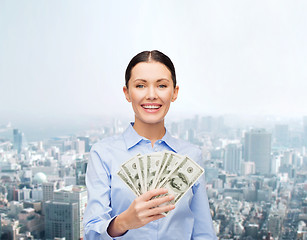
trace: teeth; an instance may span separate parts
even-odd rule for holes
[[[144,105],[143,107],[147,109],[157,109],[161,106],[153,105]]]

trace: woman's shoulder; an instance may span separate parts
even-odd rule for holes
[[[173,140],[175,144],[176,151],[180,154],[187,155],[192,158],[197,158],[197,159],[201,157],[201,151],[202,153],[200,146],[195,145],[185,140],[178,138],[173,137]]]
[[[117,134],[115,135],[106,137],[93,144],[91,151],[104,151],[117,149],[121,149],[125,147],[125,143],[124,142],[123,137],[121,134]]]

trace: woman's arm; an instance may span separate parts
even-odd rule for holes
[[[195,240],[199,239],[200,240],[217,240],[216,234],[212,223],[212,219],[209,206],[208,199],[206,191],[206,186],[204,176],[200,176],[202,177],[196,182],[192,188],[193,194],[194,194],[191,203],[191,209],[194,215],[194,220],[195,218],[192,236],[192,239]],[[198,163],[202,164],[201,163],[201,152],[199,155],[199,159]]]
[[[213,227],[211,215],[207,196],[206,191],[205,184],[203,180],[201,180],[196,184],[192,188],[194,195],[191,202],[191,209],[194,214],[195,219],[194,224],[192,238],[194,240],[200,239],[202,240],[206,239],[207,240],[217,240],[217,239],[214,228]]]
[[[107,228],[112,219],[109,213],[111,212],[110,201],[111,175],[108,165],[101,159],[95,148],[90,151],[90,158],[87,166],[86,177],[86,183],[88,194],[88,200],[86,209],[84,215],[83,224],[84,222],[84,239],[112,239],[107,232]]]

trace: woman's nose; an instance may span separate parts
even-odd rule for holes
[[[146,98],[150,100],[156,99],[157,97],[156,91],[155,87],[151,86],[149,87],[148,88]]]

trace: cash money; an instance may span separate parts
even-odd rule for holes
[[[147,181],[146,179],[147,185],[147,191],[151,190],[155,188],[154,183],[155,183],[157,174],[159,169],[160,163],[162,159],[163,155],[161,152],[158,152],[154,153],[146,155],[147,174]]]
[[[139,194],[140,196],[143,192],[142,191],[142,187],[141,178],[138,173],[139,162],[139,158],[137,158],[141,155],[137,155],[130,159],[125,163],[121,166],[121,167],[132,183]]]
[[[140,178],[142,193],[147,192],[147,178],[146,174],[147,166],[147,161],[143,160],[144,156],[138,156],[137,166],[138,174],[139,178]]]
[[[124,182],[136,195],[137,196],[141,195],[140,194],[134,186],[132,182],[130,181],[128,177],[125,173],[123,169],[120,169],[118,173],[118,174],[120,177]]]
[[[118,175],[134,193],[138,196],[150,190],[157,188],[166,188],[169,192],[164,195],[170,194],[174,196],[174,201],[162,205],[171,204],[177,204],[178,202],[204,172],[203,168],[190,158],[170,151],[166,151],[162,152],[159,152],[143,155],[138,154],[121,165],[121,169],[119,170]],[[160,197],[163,195],[154,197]],[[169,213],[163,213],[166,215]]]
[[[160,186],[165,179],[172,171],[176,169],[177,165],[183,161],[184,157],[178,154],[172,152],[168,152],[164,154],[168,156],[164,162],[164,164],[161,168],[159,172],[158,180],[156,183],[156,188],[160,188]]]
[[[186,156],[182,162],[178,165],[176,169],[169,174],[162,183],[161,182],[160,188],[165,188],[168,190],[168,194],[170,194],[174,196],[173,204],[176,204],[193,185],[197,180],[204,172],[204,170],[195,162],[188,157]]]

